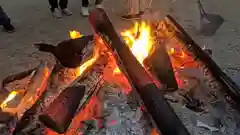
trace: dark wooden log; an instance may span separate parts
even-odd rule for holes
[[[236,107],[239,111],[240,109],[239,105],[240,103],[240,89],[238,85],[225,73],[221,70],[221,69],[206,52],[203,51],[201,47],[194,42],[194,41],[181,26],[177,22],[174,18],[169,15],[167,15],[166,19],[167,19],[169,23],[168,25],[171,25],[175,27],[176,28],[175,32],[175,36],[182,42],[184,43],[184,46],[183,47],[188,51],[192,53],[195,58],[205,64],[208,69],[211,73],[214,78],[222,85],[223,89],[222,89],[224,93],[232,98],[232,102],[233,101],[237,104]]]
[[[44,112],[44,113],[39,116],[39,120],[45,125],[49,128],[61,134],[67,131],[68,128],[74,116],[77,111],[82,98],[83,98],[85,91],[85,86],[81,85],[80,86],[70,87],[66,88],[49,106]]]
[[[172,64],[168,54],[166,50],[166,48],[164,44],[157,44],[155,49],[153,53],[147,58],[144,60],[144,64],[148,67],[148,69],[152,74],[156,76],[160,83],[161,82],[164,86],[164,90],[169,92],[174,91],[178,89],[178,85],[176,80],[172,66]]]
[[[122,71],[126,71],[127,76],[129,80],[134,86],[139,94],[144,103],[147,110],[151,115],[156,125],[163,135],[189,135],[189,133],[167,102],[165,101],[163,91],[158,88],[149,75],[146,71],[137,60],[127,46],[119,37],[113,25],[109,19],[107,15],[103,9],[96,9],[90,13],[89,19],[92,26],[95,31],[107,44],[113,51],[117,52],[112,54],[114,54],[116,59],[120,61],[120,59],[122,64],[118,63]]]

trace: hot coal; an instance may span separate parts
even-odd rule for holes
[[[89,42],[93,41],[93,38],[95,38],[91,35],[87,36],[84,36],[80,38],[75,39],[71,39],[60,42],[57,46],[52,45],[43,43],[34,44],[39,50],[44,52],[48,52],[54,55],[58,60],[64,67],[72,68],[76,68],[77,67],[81,64],[83,55],[84,55],[82,51],[89,43]]]

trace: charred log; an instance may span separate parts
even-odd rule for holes
[[[72,68],[76,68],[77,67],[81,64],[82,60],[82,52],[84,48],[88,45],[88,43],[92,41],[94,37],[92,36],[94,35],[90,35],[88,36],[84,36],[80,38],[67,40],[61,42],[56,46],[48,44],[42,43],[35,44],[35,45],[40,51],[44,52],[48,52],[54,55],[64,67]]]
[[[45,111],[42,115],[39,116],[39,120],[49,128],[59,133],[63,133],[66,132],[77,110],[82,98],[83,98],[85,91],[85,86],[78,86],[76,87],[70,87],[65,89],[50,105]]]
[[[184,43],[184,48],[193,54],[194,57],[198,60],[205,64],[208,69],[214,78],[222,85],[223,89],[222,89],[224,93],[231,97],[232,100],[230,102],[234,104],[239,104],[240,102],[240,89],[238,85],[233,81],[232,82],[231,78],[226,75],[221,69],[212,59],[209,55],[200,48],[186,32],[177,22],[176,20],[169,15],[167,16],[167,20],[172,24],[168,24],[168,25],[172,25],[176,28],[176,32],[175,33],[176,37]],[[239,109],[240,108],[236,106],[236,108],[237,108]]]
[[[129,79],[133,84],[137,90],[145,105],[148,111],[151,115],[154,121],[162,134],[167,135],[189,135],[187,130],[182,123],[178,118],[164,98],[163,91],[159,89],[145,70],[141,65],[136,59],[129,49],[125,43],[121,41],[106,13],[105,13],[103,9],[96,9],[90,14],[89,19],[92,26],[97,34],[102,37],[104,41],[108,44],[111,49],[118,53],[114,57],[121,59],[122,65],[119,64],[120,68],[125,70],[120,71],[126,71],[128,75]],[[124,65],[125,68],[121,67]]]
[[[164,85],[165,85],[165,89],[163,90],[170,91],[174,91],[178,89],[178,85],[174,74],[170,58],[169,57],[167,52],[166,51],[165,45],[159,45],[158,43],[158,45],[154,51],[144,62],[147,66],[148,67],[150,72],[154,75],[156,75],[157,79]]]

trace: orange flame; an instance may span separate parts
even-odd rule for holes
[[[83,74],[83,72],[91,66],[92,66],[95,61],[96,61],[99,56],[98,52],[99,52],[97,48],[96,50],[95,48],[93,57],[89,60],[85,62],[80,66],[78,71],[77,76],[81,76],[79,75]]]
[[[121,34],[123,37],[123,38],[133,54],[139,62],[143,65],[144,60],[148,57],[152,50],[153,46],[153,40],[151,34],[151,29],[150,24],[149,26],[146,22],[142,22],[140,23],[136,22],[133,28],[128,30],[123,31]],[[120,73],[120,69],[118,68],[117,67],[114,71],[115,74]],[[139,35],[138,36],[138,37],[135,36]]]
[[[80,32],[73,30],[74,31],[69,31],[70,38],[72,39],[81,38],[83,36]]]
[[[0,107],[2,108],[0,109],[3,109],[7,107],[8,102],[12,100],[17,96],[18,92],[14,91],[12,91],[5,100],[1,103]]]

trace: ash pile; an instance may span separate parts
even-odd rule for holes
[[[20,135],[77,135],[85,134],[130,135],[158,135],[162,134],[167,135],[236,135],[240,134],[240,116],[238,111],[239,101],[239,88],[217,65],[211,58],[211,50],[203,49],[198,46],[187,34],[182,28],[171,16],[167,16],[164,20],[136,23],[133,28],[125,30],[121,33],[124,43],[118,36],[105,12],[101,9],[97,9],[90,15],[89,19],[95,31],[94,36],[84,36],[75,31],[69,33],[72,39],[61,42],[56,47],[43,43],[36,45],[40,51],[49,52],[53,54],[56,58],[56,63],[46,62],[41,62],[39,66],[33,69],[14,75],[8,77],[3,80],[2,85],[1,117],[1,135],[7,135],[11,134]],[[102,18],[97,18],[101,15]]]

